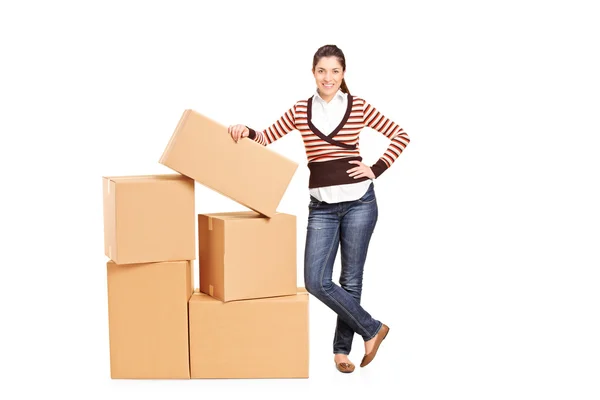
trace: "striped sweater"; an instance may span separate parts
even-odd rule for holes
[[[357,165],[347,163],[351,160],[357,160],[362,161],[359,151],[359,133],[366,126],[378,131],[392,141],[384,153],[371,168],[375,177],[379,177],[398,158],[410,141],[408,136],[400,126],[380,113],[370,104],[361,98],[348,95],[348,106],[345,114],[339,125],[328,135],[322,133],[311,123],[312,97],[307,100],[300,100],[279,119],[273,125],[262,131],[255,131],[249,127],[249,138],[265,146],[274,142],[293,130],[297,130],[301,133],[306,151],[310,173],[309,188],[321,187],[354,183],[370,179],[366,177],[354,179],[345,171]]]

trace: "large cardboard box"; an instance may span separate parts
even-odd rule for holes
[[[261,298],[296,294],[297,289],[296,230],[296,216],[279,212],[268,218],[249,210],[248,212],[237,212],[202,214],[198,215],[199,264],[200,270],[200,291],[224,302],[235,300]]]
[[[189,379],[188,303],[193,291],[193,280],[192,261],[188,261],[119,265],[109,260],[107,264],[109,330],[111,377],[131,379],[141,378],[156,379]]]
[[[225,303],[199,292],[195,292],[189,302],[190,338],[190,362],[192,378],[309,378],[309,309],[308,294],[303,288],[299,288],[296,295],[262,299],[244,300]]]
[[[192,178],[201,184],[255,211],[269,217],[275,214],[277,208],[297,168],[298,164],[271,150],[247,138],[234,142],[226,127],[192,110],[185,110],[159,162],[175,171]]]
[[[104,233],[105,253],[108,258],[120,264],[167,261],[192,260],[196,259],[196,253],[194,180],[178,174],[131,176],[115,177],[103,177],[104,211]]]

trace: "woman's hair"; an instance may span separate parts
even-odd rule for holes
[[[326,45],[319,48],[315,53],[313,59],[313,72],[320,59],[324,57],[336,57],[345,72],[346,68],[345,56],[341,49],[340,49],[335,45]],[[349,94],[349,91],[344,78],[343,78],[340,88],[343,93]]]

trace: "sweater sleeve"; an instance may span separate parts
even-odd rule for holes
[[[265,146],[281,138],[296,128],[295,119],[295,105],[282,115],[273,125],[262,131],[257,131],[249,127],[249,138]]]
[[[409,137],[399,125],[382,114],[372,105],[365,101],[363,113],[365,125],[379,132],[392,141],[384,153],[371,168],[376,178],[380,176],[385,170],[389,168],[398,157],[404,150],[410,141]]]

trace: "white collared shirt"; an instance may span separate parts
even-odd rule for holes
[[[313,97],[311,113],[312,112],[311,122],[321,132],[325,135],[329,135],[342,121],[348,106],[348,96],[339,89],[329,103],[322,99],[317,90]],[[357,200],[365,194],[373,180],[371,179],[359,182],[348,184],[309,189],[310,195],[321,201],[329,203],[334,203]],[[349,169],[357,165],[353,164],[348,164]]]
[[[347,94],[343,92],[339,89],[329,103],[322,99],[317,91],[313,97],[312,106],[312,124],[325,135],[329,135],[341,122],[347,109],[348,99]]]

